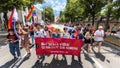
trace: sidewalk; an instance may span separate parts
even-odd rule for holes
[[[0,37],[5,36],[9,33],[6,31],[0,31]]]
[[[120,38],[118,38],[114,36],[107,36],[104,38],[105,42],[108,42],[109,43],[120,47]]]
[[[7,31],[0,31],[0,45],[4,44],[4,43],[6,39],[7,33],[8,35]]]

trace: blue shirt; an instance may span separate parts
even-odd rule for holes
[[[57,34],[53,33],[52,36],[52,38],[60,38],[60,34]]]
[[[78,39],[84,39],[85,37],[81,34],[76,35],[80,38]],[[73,35],[75,34],[72,34],[72,38],[77,38]]]

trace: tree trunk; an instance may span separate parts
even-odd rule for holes
[[[8,25],[7,27],[8,23],[7,12],[4,12],[4,20],[5,18],[4,23],[5,29],[8,29]]]
[[[92,15],[92,26],[94,26],[95,16],[94,12]]]
[[[109,28],[109,21],[111,12],[111,8],[108,9],[108,10],[106,23],[105,24],[105,33]]]
[[[96,28],[97,30],[101,21],[102,23],[102,18],[101,16],[97,23]]]
[[[98,29],[100,21],[98,21],[96,27],[96,29]]]
[[[111,13],[112,6],[111,5],[108,9],[107,18],[105,26],[106,24],[105,28],[105,32],[106,31],[110,28],[109,21]],[[109,0],[110,3],[114,2],[112,1],[114,0]]]

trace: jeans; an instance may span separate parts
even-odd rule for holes
[[[31,35],[32,44],[34,44],[34,35]]]
[[[19,47],[19,42],[14,42],[16,43],[9,43],[10,54],[11,53],[15,58],[16,56],[15,52],[17,52],[17,55],[18,57],[21,56],[20,50]]]
[[[30,34],[30,36],[32,40],[32,44],[34,44],[34,31],[31,31]]]

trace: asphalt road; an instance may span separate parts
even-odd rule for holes
[[[44,63],[36,63],[37,58],[36,57],[35,50],[34,46],[32,49],[31,47],[31,53],[32,53],[30,58],[26,57],[26,53],[24,49],[21,49],[22,57],[23,58],[19,59],[13,60],[13,58],[9,52],[9,50],[8,45],[4,44],[0,44],[1,48],[0,46],[0,68],[13,68],[11,67],[16,68],[120,68],[119,65],[120,67],[120,49],[119,47],[115,47],[112,45],[111,45],[104,43],[101,50],[101,53],[98,53],[97,51],[97,47],[93,48],[91,53],[86,53],[88,52],[84,49],[85,50],[81,51],[81,59],[83,64],[82,65],[78,64],[78,60],[76,56],[73,60],[71,57],[72,56],[66,56],[66,59],[62,60],[61,61],[61,56],[59,56],[58,60],[53,59],[53,55],[49,55],[45,56],[45,58],[43,62]],[[66,65],[69,63],[71,65]]]

